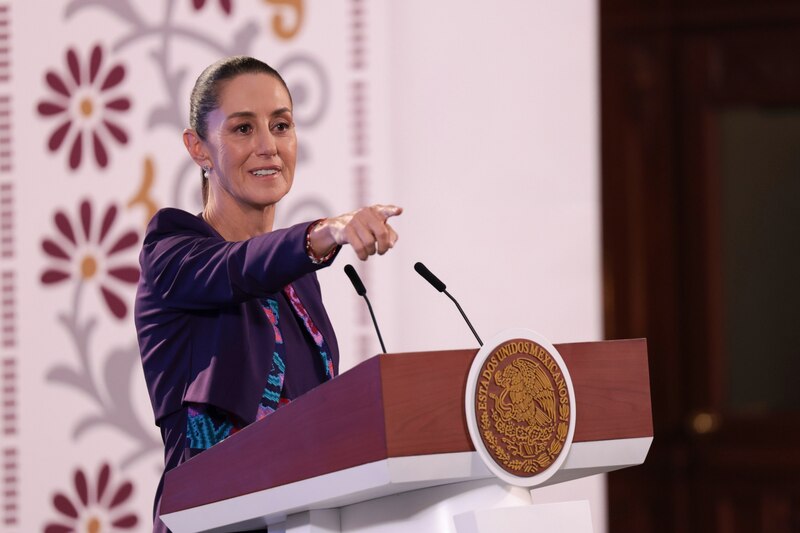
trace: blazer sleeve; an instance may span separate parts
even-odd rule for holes
[[[150,293],[150,298],[161,301],[165,306],[180,309],[198,309],[213,308],[236,303],[277,292],[294,280],[329,264],[314,264],[307,255],[305,245],[306,232],[311,222],[302,223],[239,242],[227,242],[199,217],[176,209],[165,209],[158,212],[148,226],[140,256],[142,282],[139,287]]]

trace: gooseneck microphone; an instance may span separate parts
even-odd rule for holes
[[[387,353],[384,344],[370,301],[366,295],[366,289],[354,267],[348,263],[344,268],[344,271],[350,280],[357,294],[363,297],[367,304],[369,312],[373,322],[383,353]]]
[[[434,287],[437,291],[442,292],[450,298],[456,306],[481,347],[483,343],[469,320],[461,307],[454,297],[447,292],[446,285],[433,274],[425,265],[418,261],[414,266],[415,271],[419,274]]]

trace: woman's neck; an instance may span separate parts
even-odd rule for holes
[[[273,227],[275,211],[275,205],[266,206],[262,209],[245,209],[238,205],[224,207],[210,198],[203,211],[203,218],[209,224],[226,240],[232,242],[245,240],[271,231]]]

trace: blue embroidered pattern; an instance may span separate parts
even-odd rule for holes
[[[270,298],[261,300],[262,307],[273,329],[275,340],[275,347],[270,374],[266,377],[266,384],[259,405],[256,419],[260,420],[290,401],[281,396],[285,379],[285,346],[279,326],[279,309],[277,300]],[[193,405],[188,408],[187,431],[187,444],[189,448],[199,450],[207,449],[240,430],[240,426],[234,423],[229,415],[210,406],[200,405]],[[327,344],[291,285],[287,285],[283,291],[292,309],[305,327],[304,329],[318,349],[327,379],[331,379],[334,375],[333,363],[328,356],[329,350]]]
[[[211,408],[202,408],[205,406],[190,406],[188,410],[187,427],[187,447],[193,449],[206,449],[219,442],[231,434],[234,427],[228,416],[218,412],[215,413]]]

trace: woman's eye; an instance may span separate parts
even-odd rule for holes
[[[281,132],[285,132],[291,128],[291,124],[287,122],[278,122],[274,127],[277,131]]]
[[[239,133],[246,134],[250,133],[252,131],[252,127],[248,124],[240,124],[242,125],[238,125],[235,129],[235,131]]]

